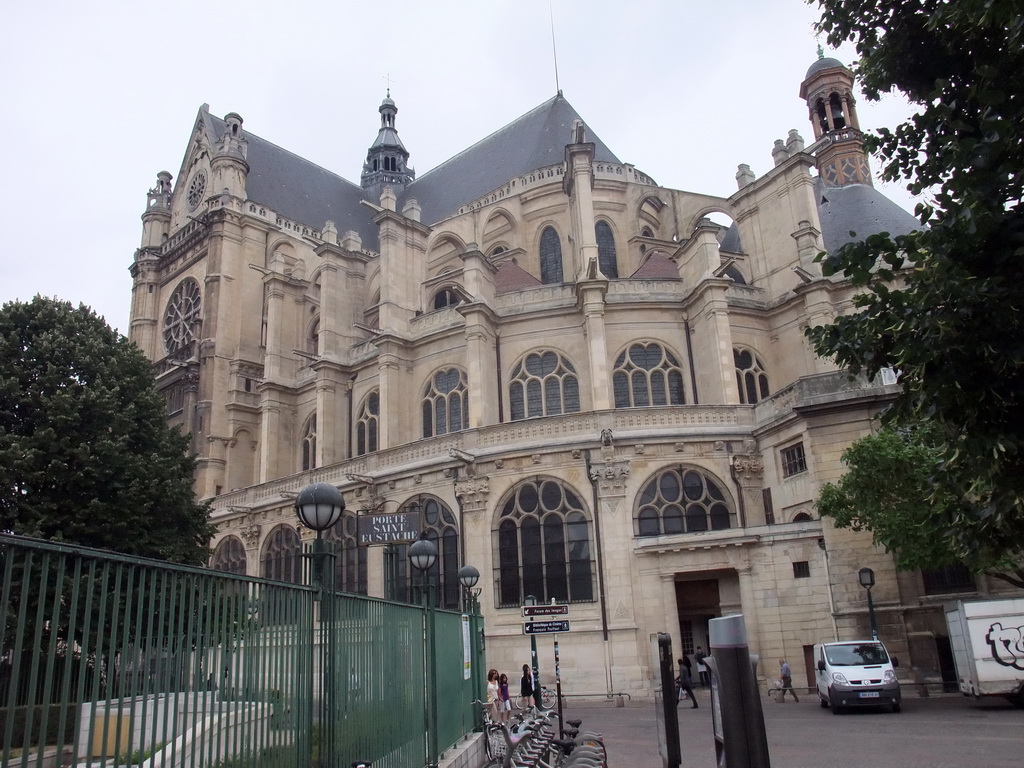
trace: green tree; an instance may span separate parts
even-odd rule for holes
[[[901,91],[918,111],[905,123],[868,137],[868,145],[883,162],[882,178],[905,182],[911,192],[931,194],[931,200],[916,207],[922,230],[902,237],[873,236],[821,258],[826,275],[842,274],[862,291],[854,302],[857,312],[807,332],[817,352],[852,370],[874,376],[883,367],[895,368],[902,389],[885,418],[895,424],[933,421],[938,430],[938,463],[924,491],[937,506],[952,496],[962,501],[952,527],[945,532],[954,550],[969,564],[1021,563],[1024,544],[1024,207],[1024,4],[1008,0],[819,0],[823,13],[820,26],[833,46],[853,41],[860,57],[856,72],[868,100],[890,91]]]
[[[876,433],[856,441],[843,453],[842,460],[849,470],[837,483],[826,484],[819,492],[817,508],[821,516],[831,518],[838,527],[871,531],[875,542],[893,553],[898,567],[905,569],[931,569],[960,563],[1024,588],[1024,572],[1015,561],[1004,554],[979,549],[967,554],[957,545],[958,534],[971,533],[980,525],[961,495],[940,484],[935,484],[933,478],[943,465],[944,439],[936,424],[930,422],[912,427],[884,427]]]
[[[87,307],[38,297],[30,302],[11,302],[0,307],[0,530],[183,563],[205,563],[212,531],[206,506],[196,502],[192,486],[193,460],[188,451],[188,438],[166,424],[164,401],[156,390],[151,364],[134,346]]]

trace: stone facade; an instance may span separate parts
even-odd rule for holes
[[[849,309],[850,286],[822,276],[814,255],[841,245],[853,223],[860,235],[915,223],[872,189],[853,108],[851,72],[827,58],[813,65],[800,93],[807,99],[817,141],[807,148],[796,130],[775,145],[775,168],[759,179],[741,165],[736,194],[723,198],[668,189],[613,154],[586,126],[561,94],[434,170],[415,179],[396,129],[397,107],[388,95],[359,187],[244,131],[238,114],[217,119],[201,108],[177,179],[163,171],[148,196],[141,246],[135,255],[130,335],[154,362],[172,422],[193,433],[197,494],[211,501],[217,526],[213,567],[279,578],[300,579],[297,547],[313,533],[298,530],[291,503],[310,482],[331,482],[343,491],[349,511],[331,535],[341,547],[337,572],[344,589],[391,597],[407,597],[411,580],[403,546],[358,546],[358,515],[416,510],[442,550],[437,570],[441,605],[458,607],[457,569],[466,562],[478,567],[490,665],[513,671],[529,658],[520,607],[525,597],[570,602],[571,632],[559,636],[563,690],[650,696],[651,634],[669,631],[676,650],[707,646],[707,619],[740,611],[769,677],[779,656],[789,657],[800,682],[807,678],[802,661],[813,642],[868,636],[868,615],[857,569],[873,567],[881,636],[921,682],[940,679],[942,589],[926,588],[921,574],[901,574],[866,535],[836,530],[815,515],[814,499],[821,484],[842,475],[841,451],[874,428],[873,417],[895,391],[891,384],[852,380],[810,350],[803,331]],[[545,683],[554,669],[550,637],[538,640]],[[833,90],[849,120],[821,116]]]

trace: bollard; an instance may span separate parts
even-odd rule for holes
[[[713,722],[715,730],[716,764],[722,768],[771,768],[761,702],[756,680],[757,657],[750,654],[742,615],[733,615],[709,620],[709,640],[711,653]]]
[[[676,702],[676,693],[674,681],[671,636],[666,633],[658,633],[651,636],[655,662],[655,690],[656,718],[659,740],[659,752],[663,760],[663,768],[679,768],[681,761],[681,753]]]

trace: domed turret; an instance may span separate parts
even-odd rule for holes
[[[800,89],[800,95],[807,103],[816,142],[822,140],[816,155],[819,174],[827,186],[836,187],[852,184],[873,185],[856,110],[854,91],[854,76],[851,70],[835,58],[827,58],[819,45],[817,59],[809,68]]]

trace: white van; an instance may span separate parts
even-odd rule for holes
[[[868,706],[888,706],[893,713],[901,712],[901,689],[894,670],[899,660],[890,657],[883,644],[878,641],[851,641],[819,644],[814,646],[814,654],[818,695],[823,708],[831,707],[833,714],[838,714],[847,707]]]

